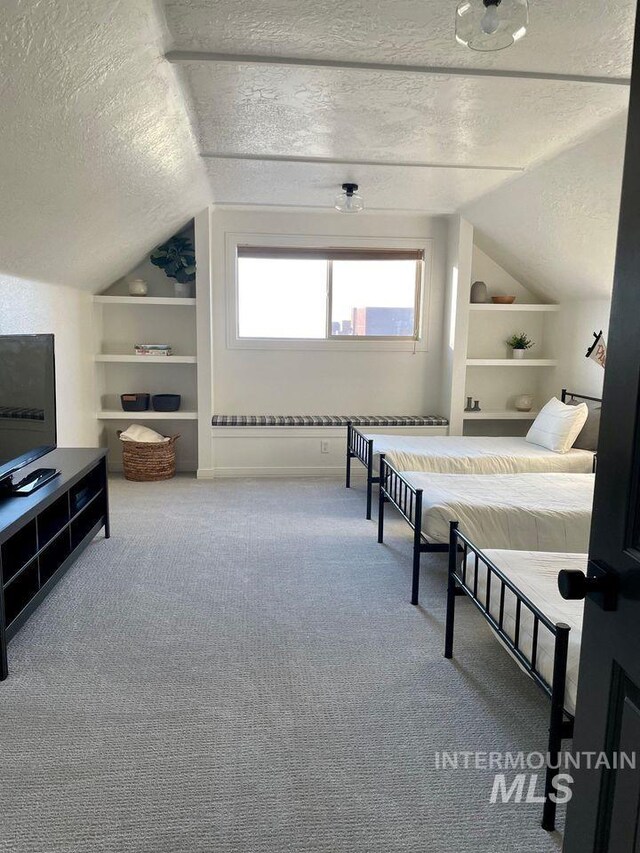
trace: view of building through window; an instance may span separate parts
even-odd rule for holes
[[[411,338],[415,336],[417,324],[416,312],[418,279],[416,265],[419,260],[371,259],[367,260],[282,257],[240,257],[238,261],[238,333],[240,338],[295,339],[325,339],[333,336]]]
[[[331,335],[344,335],[394,337],[413,337],[415,328],[416,283],[416,262],[408,260],[366,260],[362,261],[338,260],[333,262],[331,316]]]

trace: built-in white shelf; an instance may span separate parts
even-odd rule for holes
[[[471,303],[469,307],[471,311],[488,311],[497,313],[504,312],[556,312],[560,310],[560,306],[552,304],[530,304],[522,303],[504,304],[482,303]]]
[[[169,356],[143,356],[123,354],[98,354],[94,357],[97,362],[118,363],[163,364],[195,364],[197,360],[196,356],[179,356],[175,355]]]
[[[120,410],[103,410],[97,413],[97,418],[101,420],[197,420],[198,414],[194,411],[185,411],[181,410],[172,412],[159,412],[150,410],[137,412],[127,412]]]
[[[121,296],[97,295],[93,297],[94,302],[105,304],[137,305],[142,306],[146,305],[179,306],[196,306],[196,298],[158,297],[139,297],[122,295]]]
[[[479,412],[463,412],[463,419],[468,420],[534,420],[539,411],[521,412],[513,410],[495,411],[487,411],[483,410]]]
[[[553,359],[512,359],[508,358],[498,359],[475,359],[471,358],[466,361],[467,366],[472,367],[511,367],[530,368],[553,367],[557,366],[557,361]]]

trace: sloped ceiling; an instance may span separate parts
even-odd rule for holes
[[[129,270],[156,244],[173,232],[210,201],[210,192],[175,75],[162,57],[166,44],[154,0],[3,0],[0,15],[0,102],[3,111],[0,126],[0,185],[3,191],[0,212],[0,271],[27,278],[97,290]]]
[[[0,214],[0,272],[98,290],[131,269],[145,254],[208,203],[274,204],[329,208],[343,180],[359,182],[368,208],[443,213],[465,210],[481,233],[487,249],[519,278],[551,297],[581,291],[602,292],[617,218],[621,131],[626,113],[634,0],[586,5],[580,0],[534,0],[527,37],[500,54],[476,54],[456,44],[453,37],[454,2],[423,0],[157,0],[4,0],[0,17],[0,151],[0,183],[5,203]]]
[[[164,8],[172,42],[168,57],[179,71],[193,114],[199,143],[216,203],[285,204],[329,208],[343,180],[359,182],[368,209],[453,213],[537,164],[555,155],[626,110],[634,4],[629,0],[613,4],[585,4],[576,0],[536,0],[531,5],[531,25],[526,37],[508,50],[486,54],[474,52],[454,42],[455,2],[364,0],[165,0]]]
[[[631,38],[635,9],[633,1],[586,3],[580,0],[530,0],[531,31],[513,50],[481,54],[456,45],[453,34],[455,0],[295,0],[165,0],[166,15],[177,46],[192,50],[323,59],[453,67],[498,68],[592,75],[627,76],[630,56],[625,48]]]
[[[475,240],[481,248],[516,278],[539,295],[551,301],[608,297],[612,290],[627,115],[622,114],[579,144],[487,195],[463,211],[475,227]]]

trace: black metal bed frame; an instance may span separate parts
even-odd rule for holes
[[[574,717],[564,709],[564,702],[570,626],[563,623],[554,623],[521,592],[494,563],[459,530],[457,521],[451,521],[450,526],[449,563],[444,657],[451,659],[453,655],[453,649],[456,597],[466,594],[472,601],[504,644],[524,668],[532,679],[550,698],[551,704],[542,823],[543,829],[551,831],[555,828],[556,804],[549,795],[554,791],[552,783],[558,766],[562,740],[573,737]],[[541,626],[555,638],[553,673],[551,684],[546,680],[537,667],[538,640]],[[523,607],[533,615],[533,628],[531,650],[527,655],[520,646],[520,626]],[[513,638],[503,628],[505,596],[507,588],[515,597],[516,610]],[[484,600],[478,595],[478,574],[480,562],[487,570]],[[468,558],[473,555],[474,569],[472,586],[467,582]],[[499,611],[497,619],[491,612],[492,593],[499,596]]]
[[[585,395],[575,392],[571,392],[563,388],[561,395],[561,400],[564,404],[567,398],[584,400],[594,402],[602,403],[602,399],[600,398]]]
[[[373,451],[374,439],[369,439],[349,422],[347,426],[346,476],[346,489],[351,487],[351,458],[357,458],[366,468],[367,477],[366,498],[366,517],[369,521],[372,516],[372,497],[373,483],[380,483],[380,478],[374,476],[373,469],[374,449]]]
[[[602,403],[602,399],[596,397],[580,394],[575,392],[571,392],[563,388],[561,395],[561,402],[566,403],[567,398]],[[596,473],[597,461],[597,451],[595,451],[593,459],[593,473]]]
[[[423,489],[416,488],[397,470],[385,459],[385,454],[380,454],[380,474],[370,482],[379,483],[378,525],[378,542],[383,544],[384,530],[384,508],[386,503],[392,503],[414,531],[412,571],[411,605],[417,605],[419,597],[420,571],[420,553],[449,552],[449,544],[428,542],[422,531],[422,511]],[[366,439],[358,430],[352,429],[357,435],[354,442],[361,451],[364,444],[365,449],[362,454],[368,461],[368,465],[372,467],[373,451],[373,439]],[[562,389],[562,402],[569,398],[601,402],[600,398],[591,397]],[[368,499],[368,518],[370,518],[370,493]],[[597,458],[594,454],[594,471]]]
[[[351,487],[351,461],[354,457],[359,460],[365,468],[367,481],[366,490],[366,517],[369,521],[372,516],[372,503],[373,485],[380,483],[380,476],[374,476],[373,466],[374,456],[374,440],[365,438],[367,437],[349,422],[347,428],[346,477],[346,489]],[[588,396],[569,391],[563,388],[561,394],[561,401],[566,403],[566,398],[586,400],[594,402],[602,402],[600,398]],[[594,471],[596,461],[594,456]]]
[[[384,516],[386,503],[392,503],[414,531],[413,548],[411,604],[418,605],[420,574],[420,554],[426,552],[447,552],[449,548],[449,543],[429,543],[422,531],[422,511],[423,489],[416,488],[386,460],[385,455],[381,453],[380,458],[378,521],[378,543],[382,544],[384,540]]]

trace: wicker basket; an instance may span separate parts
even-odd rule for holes
[[[175,444],[180,435],[171,436],[170,441],[157,443],[149,442],[122,441],[124,477],[128,480],[142,482],[160,481],[172,478],[175,474],[176,468],[176,455]],[[122,431],[118,431],[119,438]]]

